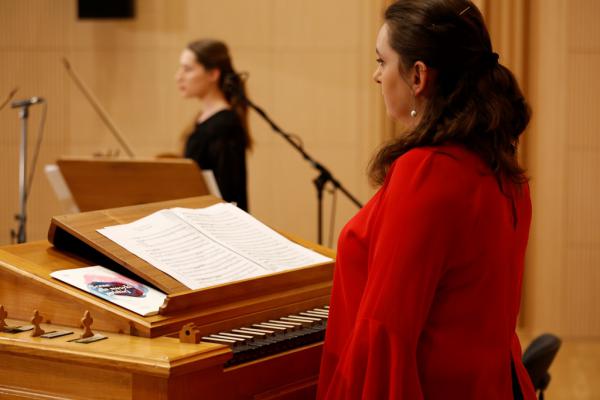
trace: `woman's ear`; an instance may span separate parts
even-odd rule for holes
[[[221,74],[221,70],[217,68],[212,68],[214,69],[209,70],[209,76],[211,81],[214,82],[219,82],[219,81]]]
[[[433,76],[432,71],[421,61],[416,61],[413,66],[412,71],[412,79],[411,86],[415,97],[427,93],[428,89],[432,84]]]

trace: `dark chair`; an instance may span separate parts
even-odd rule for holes
[[[551,378],[548,370],[558,351],[561,345],[561,341],[557,336],[550,334],[543,334],[534,339],[528,346],[523,355],[522,360],[524,365],[527,370],[536,392],[539,392],[539,400],[544,400],[544,391],[547,387]]]

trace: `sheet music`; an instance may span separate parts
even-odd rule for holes
[[[331,259],[297,244],[287,239],[237,207],[226,203],[220,203],[209,207],[200,209],[173,208],[173,212],[201,232],[233,251],[274,272],[331,261]]]
[[[99,229],[98,232],[182,283],[192,289],[198,289],[264,275],[275,272],[332,261],[331,259],[292,242],[263,224],[245,212],[230,204],[220,203],[209,207],[197,209],[174,208],[157,212],[131,223]]]
[[[198,289],[266,274],[267,270],[259,265],[231,251],[223,251],[223,247],[182,220],[169,210],[162,210],[129,224],[115,226],[99,229],[98,232],[117,243],[132,253],[143,259],[155,267],[170,275],[191,289]]]

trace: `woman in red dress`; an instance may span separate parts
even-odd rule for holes
[[[499,63],[480,12],[472,2],[463,0],[398,0],[388,8],[376,44],[378,66],[373,78],[380,85],[388,114],[407,128],[404,134],[382,147],[371,163],[371,179],[382,187],[362,210],[348,223],[340,235],[328,327],[324,347],[318,391],[319,399],[458,399],[462,400],[535,399],[533,388],[521,361],[521,348],[515,333],[525,253],[532,213],[527,180],[516,158],[517,141],[529,121],[530,111],[511,72]]]

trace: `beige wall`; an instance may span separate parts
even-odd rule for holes
[[[76,21],[74,0],[0,0],[0,100],[15,86],[20,87],[17,99],[40,94],[50,101],[44,141],[29,206],[29,239],[44,238],[50,217],[62,212],[40,168],[62,155],[86,155],[118,148],[117,143],[66,75],[59,58],[66,56],[112,117],[138,155],[144,157],[178,149],[180,134],[196,112],[196,103],[180,99],[172,80],[180,50],[190,39],[206,36],[221,37],[231,45],[237,68],[250,72],[249,90],[255,102],[264,107],[280,126],[303,137],[307,149],[326,165],[364,202],[372,192],[364,175],[367,162],[380,138],[394,127],[386,120],[378,91],[370,78],[373,66],[373,44],[384,1],[344,0],[317,1],[245,0],[202,1],[154,0],[138,1],[138,16],[130,21]],[[534,108],[534,118],[524,140],[524,161],[531,175],[534,213],[524,290],[523,327],[533,332],[552,331],[569,337],[600,337],[600,208],[596,205],[600,186],[600,112],[600,77],[600,31],[595,19],[600,13],[600,3],[595,0],[480,0],[500,59],[514,70]],[[317,174],[253,113],[250,122],[257,145],[250,158],[250,198],[252,213],[268,223],[314,240],[316,206],[311,179]],[[19,128],[16,110],[0,110],[0,244],[9,243],[8,230],[17,226],[12,217],[18,210],[18,186],[17,177]],[[343,196],[338,196],[337,231],[356,210]],[[31,150],[42,107],[31,107]]]
[[[529,326],[538,331],[544,330],[553,331],[568,337],[600,337],[600,208],[597,203],[600,196],[600,83],[600,29],[597,19],[600,14],[600,2],[593,0],[535,0],[531,2],[530,56],[530,98],[535,112],[527,140],[528,150],[527,163],[532,179],[534,214],[533,228],[528,255],[529,267],[526,288],[525,316]]]
[[[521,158],[530,176],[534,211],[523,293],[521,327],[532,335],[549,331],[567,338],[598,338],[600,333],[600,213],[596,204],[600,193],[600,142],[598,138],[600,101],[598,97],[600,82],[597,72],[600,68],[600,32],[596,20],[600,13],[600,2],[593,0],[538,0],[481,0],[480,4],[486,17],[495,48],[500,55],[500,60],[515,73],[533,109],[532,121],[521,143]]]
[[[118,149],[118,144],[67,75],[60,61],[65,55],[120,129],[138,157],[151,157],[161,152],[179,150],[181,133],[197,111],[197,102],[182,100],[176,90],[173,79],[180,51],[188,41],[205,36],[221,38],[230,44],[237,69],[250,72],[249,91],[252,99],[266,110],[281,127],[302,137],[307,151],[329,168],[346,187],[363,202],[372,194],[364,173],[367,161],[380,136],[380,99],[370,77],[374,65],[373,46],[380,10],[376,3],[359,0],[337,0],[333,1],[227,0],[220,1],[150,0],[137,1],[137,17],[131,21],[77,21],[74,0],[0,0],[0,98],[16,86],[20,88],[16,98],[44,96],[49,104],[45,136],[29,203],[28,240],[45,238],[50,216],[63,213],[42,172],[43,165],[54,161],[61,155],[89,155]],[[312,168],[264,123],[256,114],[251,114],[251,127],[257,144],[249,160],[250,207],[254,214],[268,223],[316,241],[316,202],[312,180],[316,175]],[[3,194],[0,200],[0,244],[9,243],[9,229],[17,226],[12,215],[18,212],[18,163],[19,129],[17,111],[6,108],[0,112],[0,170]],[[357,209],[342,196],[338,195],[335,233]],[[31,107],[30,140],[33,144],[42,107]],[[326,223],[329,224],[330,196],[326,195]]]

